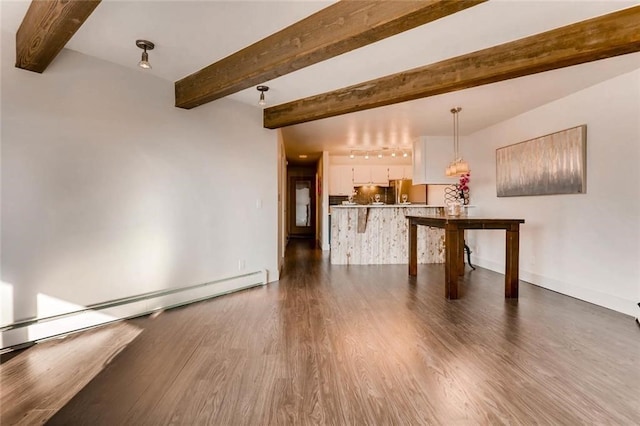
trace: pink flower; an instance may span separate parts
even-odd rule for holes
[[[470,174],[471,173],[465,173],[467,174],[462,174],[459,179],[459,183],[456,186],[458,190],[462,192],[467,191],[469,190]]]

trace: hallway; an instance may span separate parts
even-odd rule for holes
[[[279,282],[127,322],[142,331],[52,418],[49,424],[112,425],[204,424],[221,425],[311,424],[579,424],[589,423],[640,424],[637,397],[640,393],[640,339],[633,318],[521,282],[518,301],[503,299],[503,276],[484,269],[467,270],[461,285],[462,299],[448,302],[443,295],[443,265],[419,265],[418,279],[408,277],[406,265],[362,266],[337,266],[328,264],[328,254],[313,248],[309,240],[292,240],[287,248],[285,269]],[[47,342],[24,352],[39,350]]]

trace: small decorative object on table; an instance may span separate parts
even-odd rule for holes
[[[458,201],[449,201],[446,205],[445,214],[448,216],[457,217],[461,215],[462,211],[462,204]]]
[[[459,183],[455,185],[458,193],[458,197],[463,205],[469,205],[469,192],[470,172],[462,174],[459,179]]]

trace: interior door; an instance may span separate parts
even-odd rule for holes
[[[307,237],[311,237],[315,236],[316,223],[315,188],[315,177],[311,176],[304,177],[291,177],[289,188],[289,202],[290,236]]]

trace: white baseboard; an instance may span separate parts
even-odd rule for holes
[[[637,316],[637,301],[629,300],[613,295],[582,287],[572,283],[565,282],[549,277],[541,275],[525,270],[521,267],[519,271],[519,276],[520,280],[566,295],[631,316]],[[472,256],[472,264],[503,274],[505,269],[504,264],[498,263],[475,256]]]

